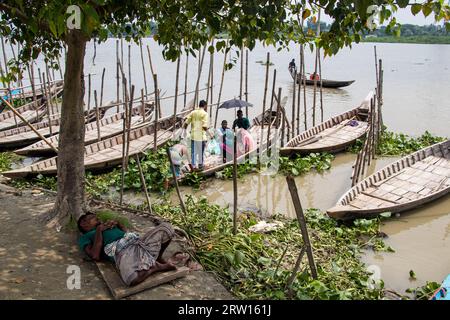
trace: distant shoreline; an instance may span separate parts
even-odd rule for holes
[[[450,44],[450,35],[448,36],[420,36],[398,37],[392,36],[376,37],[372,37],[363,39],[362,42],[377,43],[401,43],[424,44]]]

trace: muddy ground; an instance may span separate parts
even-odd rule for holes
[[[53,206],[54,196],[37,190],[18,191],[11,187],[0,184],[0,299],[113,299],[107,286],[93,262],[87,260],[84,254],[79,251],[77,244],[78,232],[71,230],[63,230],[59,232],[42,224],[38,218]],[[200,271],[191,271],[188,276],[132,296],[125,299],[232,299],[231,294],[215,279],[214,275],[202,270]],[[81,289],[68,290],[67,285],[67,280],[70,275],[66,272],[69,265],[76,265],[80,267],[81,273]],[[154,225],[147,219],[127,212],[128,217],[139,233]],[[181,249],[182,240],[171,243],[167,251],[167,256]]]

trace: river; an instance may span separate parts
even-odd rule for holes
[[[376,44],[379,58],[383,59],[384,73],[384,96],[383,119],[390,130],[415,135],[422,134],[426,129],[435,135],[450,136],[450,45],[394,44]],[[450,271],[450,196],[426,206],[390,219],[383,223],[382,231],[389,235],[385,242],[394,249],[396,253],[375,253],[367,251],[362,259],[367,263],[378,266],[387,287],[402,293],[408,288],[423,285],[427,280],[441,282]],[[337,114],[357,106],[375,86],[374,44],[362,43],[343,50],[335,56],[325,58],[322,63],[322,78],[357,81],[350,86],[342,89],[328,89],[323,92],[324,118]],[[351,185],[350,177],[355,155],[341,154],[333,162],[331,170],[321,173],[312,172],[296,179],[303,207],[315,207],[325,210],[335,204],[337,200]],[[289,61],[294,57],[299,66],[299,47],[293,45],[287,50],[278,51],[258,45],[249,55],[248,100],[255,105],[249,112],[250,119],[261,112],[264,88],[265,67],[256,61],[265,61],[267,52],[271,52],[271,84],[273,68],[277,68],[277,88],[281,86],[283,96],[288,95],[287,111],[289,119],[291,114],[292,80],[287,68]],[[265,215],[281,213],[291,217],[295,216],[284,176],[248,175],[239,181],[239,207],[257,207]],[[92,73],[92,88],[100,91],[101,71],[106,68],[104,101],[114,100],[116,95],[115,62],[115,39],[110,39],[105,44],[97,45],[95,62],[93,61],[94,47],[91,43],[87,47],[85,73]],[[146,45],[150,48],[159,85],[165,97],[173,96],[175,88],[176,63],[163,61],[160,47],[152,40],[144,39],[144,60],[146,64],[149,92],[153,91],[153,82],[149,74],[149,66]],[[216,179],[208,181],[200,192],[184,187],[183,192],[206,196],[210,201],[223,205],[232,205],[232,182]],[[231,57],[237,60],[237,66],[226,72],[222,100],[239,97],[240,69],[236,51],[231,50]],[[144,85],[139,47],[131,44],[131,80],[139,92]],[[214,102],[219,91],[219,78],[222,71],[223,54],[214,54]],[[194,90],[197,74],[197,60],[191,57],[188,75],[188,90]],[[204,87],[207,82],[207,71],[209,67],[209,55],[207,52],[199,87]],[[164,116],[173,113],[173,100],[162,100]],[[397,158],[383,158],[376,161],[372,169],[381,168]],[[185,57],[181,57],[180,92],[184,90]],[[307,52],[306,57],[307,72],[313,72],[314,54]],[[233,120],[234,111],[220,111],[219,119]],[[124,47],[125,71],[128,75],[128,48],[126,43]],[[312,88],[307,88],[308,109],[312,106]],[[409,270],[416,272],[417,280],[409,280]],[[311,126],[311,113],[308,113],[308,125]],[[207,93],[203,92],[199,97],[203,99]],[[190,94],[188,101],[193,100]]]

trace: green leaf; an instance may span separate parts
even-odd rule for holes
[[[409,2],[409,0],[397,0],[397,3],[400,8],[406,8],[408,6]]]
[[[305,20],[311,15],[311,11],[309,9],[305,9],[302,14],[302,18]]]
[[[431,14],[432,10],[431,6],[427,5],[425,5],[422,7],[422,11],[425,17],[429,16]]]
[[[412,270],[410,270],[409,273],[410,279],[415,280],[416,280],[416,275],[414,271]]]
[[[57,30],[55,24],[52,20],[49,20],[48,23],[49,28],[52,33],[56,38],[57,36]]]
[[[422,5],[416,3],[411,6],[411,12],[413,15],[417,15],[422,9]]]

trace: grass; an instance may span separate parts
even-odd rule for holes
[[[214,272],[221,281],[238,299],[288,299],[285,285],[301,249],[302,238],[297,221],[284,219],[280,216],[274,217],[283,223],[283,227],[269,234],[259,234],[250,232],[248,228],[257,223],[258,218],[251,212],[240,215],[238,222],[238,233],[234,236],[232,219],[229,211],[216,205],[209,204],[205,198],[198,199],[188,196],[186,203],[188,214],[184,217],[179,207],[167,203],[154,205],[154,213],[168,219],[187,232],[194,246],[197,257],[207,271]],[[306,217],[318,272],[318,280],[312,279],[306,267],[306,258],[292,285],[294,299],[381,299],[383,283],[373,286],[365,266],[360,260],[361,250],[368,247],[378,250],[388,250],[379,236],[380,220],[357,220],[353,226],[341,226],[325,214],[315,209],[306,210]]]
[[[418,137],[414,137],[401,133],[396,133],[385,130],[382,135],[380,141],[377,151],[377,155],[384,156],[402,156],[407,155],[432,145],[446,140],[446,138],[433,135],[427,131]],[[356,144],[349,148],[349,151],[355,153],[359,152],[362,148],[365,140],[359,139]]]
[[[0,172],[2,172],[10,170],[12,165],[13,164],[17,162],[22,158],[12,152],[0,152]]]

